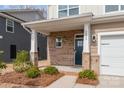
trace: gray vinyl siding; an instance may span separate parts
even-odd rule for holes
[[[20,23],[14,22],[14,33],[12,33],[6,32],[6,18],[0,16],[0,35],[4,36],[3,37],[3,39],[0,39],[0,50],[4,51],[4,56],[3,54],[2,59],[6,62],[10,62],[13,60],[11,59],[10,58],[10,45],[16,45],[16,47],[17,51],[21,50],[25,50],[30,51],[31,36],[29,32],[28,32],[22,27]],[[41,49],[40,53],[43,53],[40,55],[40,59],[46,59],[46,54],[47,56],[46,51],[46,38],[38,35],[38,42],[39,46],[38,44],[40,51]]]

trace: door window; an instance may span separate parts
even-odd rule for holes
[[[78,48],[79,47],[83,46],[83,41],[78,41],[77,44]]]

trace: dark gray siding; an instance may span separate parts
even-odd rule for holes
[[[20,50],[25,50],[30,51],[31,36],[29,32],[28,32],[22,27],[20,23],[14,22],[14,33],[12,33],[6,32],[6,18],[0,17],[0,35],[4,36],[3,37],[3,39],[0,39],[0,50],[3,50],[4,52],[4,54],[2,58],[5,62],[10,62],[13,60],[11,59],[10,58],[10,45],[16,45],[17,49],[17,51]],[[38,35],[38,42],[39,46],[38,44],[40,51],[41,49],[40,54],[40,59],[46,59],[46,54],[47,56],[46,51],[46,38]]]
[[[39,55],[39,60],[42,60],[47,59],[47,37],[42,35],[43,34],[37,34],[38,36],[37,37],[38,41]],[[42,37],[42,38],[41,39],[41,37]]]

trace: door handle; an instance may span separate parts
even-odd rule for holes
[[[100,65],[104,67],[109,67],[109,65]]]

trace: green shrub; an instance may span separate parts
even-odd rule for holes
[[[29,59],[29,53],[27,51],[23,50],[21,52],[20,50],[17,54],[17,56],[16,60],[22,62],[22,63],[28,61]]]
[[[7,68],[6,64],[1,61],[0,62],[0,75],[2,71],[2,70]]]
[[[40,69],[39,71],[38,67],[32,66],[32,67],[28,69],[25,73],[26,76],[30,78],[34,78],[39,76],[40,74]]]
[[[44,70],[44,73],[52,75],[55,74],[59,73],[58,69],[56,67],[48,66],[50,67],[46,67]]]
[[[20,73],[25,71],[32,67],[34,65],[30,62],[21,63],[20,61],[17,61],[13,63],[13,68],[16,72],[20,72]]]
[[[44,72],[44,70],[42,69],[40,69],[40,73],[43,74]]]
[[[1,62],[0,63],[0,69],[6,69],[6,67],[7,67],[5,63]]]
[[[98,79],[97,78],[97,76],[94,71],[90,70],[86,70],[79,72],[79,78],[86,78],[94,80]]]
[[[17,57],[14,61],[13,65],[13,69],[17,72],[23,72],[27,70],[33,66],[33,65],[29,60],[28,62],[29,58],[29,55],[27,51],[22,50],[23,51],[19,51],[17,54]]]
[[[4,51],[0,51],[0,61],[2,61],[2,56],[4,53]]]
[[[6,64],[2,61],[2,56],[4,52],[5,51],[0,51],[0,75],[2,70],[7,68]]]

